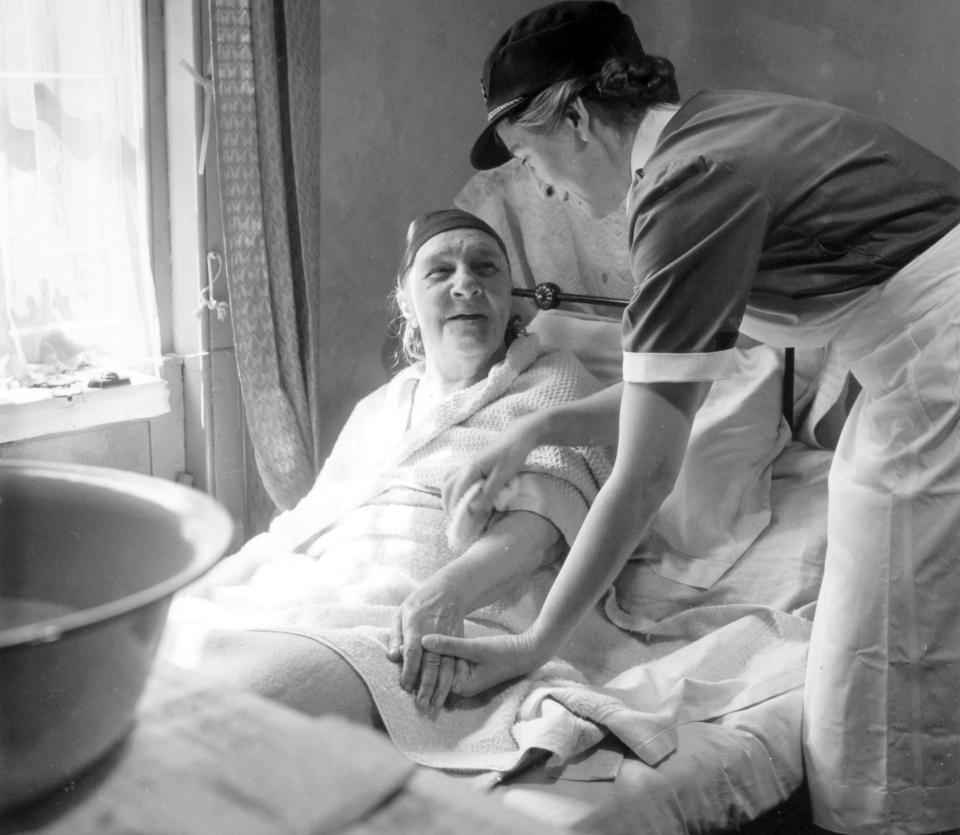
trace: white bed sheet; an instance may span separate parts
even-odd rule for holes
[[[694,835],[731,829],[755,819],[784,801],[802,785],[803,775],[800,741],[801,687],[711,722],[696,722],[679,727],[679,749],[655,769],[627,755],[615,780],[594,782],[548,778],[540,766],[495,789],[505,802],[555,825],[612,835],[642,832],[646,835]],[[661,578],[647,566],[635,565],[621,579],[630,605],[659,606],[658,618],[690,606],[743,602],[744,598],[785,611],[812,613],[822,571],[826,537],[826,480],[831,453],[794,444],[776,461],[771,495],[772,523],[739,562],[710,589],[693,589]]]

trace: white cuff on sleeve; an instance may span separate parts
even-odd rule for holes
[[[679,354],[669,353],[643,353],[623,352],[623,381],[637,383],[709,381],[727,378],[736,372],[736,359],[735,350],[731,349],[716,352]]]

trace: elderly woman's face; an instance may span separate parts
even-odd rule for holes
[[[428,239],[418,251],[404,283],[402,294],[404,313],[420,330],[427,367],[435,368],[448,377],[484,375],[504,354],[504,339],[511,308],[511,282],[508,262],[496,241],[481,230],[467,228],[447,231]]]

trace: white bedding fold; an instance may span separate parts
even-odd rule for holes
[[[802,619],[759,607],[721,606],[685,612],[657,624],[641,623],[616,608],[611,595],[605,608],[623,628],[619,628],[597,608],[587,616],[559,657],[526,680],[478,698],[456,700],[433,721],[417,712],[412,697],[398,689],[398,667],[386,659],[388,630],[397,603],[415,581],[395,566],[400,562],[409,571],[431,570],[424,546],[432,542],[432,559],[445,560],[442,512],[439,507],[384,505],[361,507],[337,528],[337,540],[325,542],[322,560],[294,554],[269,562],[270,570],[241,585],[223,588],[208,597],[207,624],[277,629],[307,636],[330,646],[344,656],[367,683],[394,743],[411,758],[429,766],[466,771],[510,771],[524,761],[526,753],[537,748],[552,752],[554,768],[599,742],[608,731],[617,735],[646,763],[656,764],[675,749],[678,724],[720,716],[801,685],[809,624]],[[543,569],[504,601],[475,613],[465,626],[467,636],[524,629],[536,615],[554,573]],[[398,518],[406,516],[406,533],[398,535]],[[641,624],[647,632],[626,631]]]

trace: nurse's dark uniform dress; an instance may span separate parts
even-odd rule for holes
[[[631,256],[636,289],[623,318],[624,380],[632,382],[711,380],[727,376],[738,331],[775,346],[832,346],[864,388],[842,433],[830,475],[828,544],[825,575],[813,628],[805,689],[804,754],[817,825],[839,832],[929,832],[960,826],[960,193],[960,172],[879,121],[832,105],[766,93],[702,92],[686,102],[669,122],[643,171],[637,172],[629,197]]]

